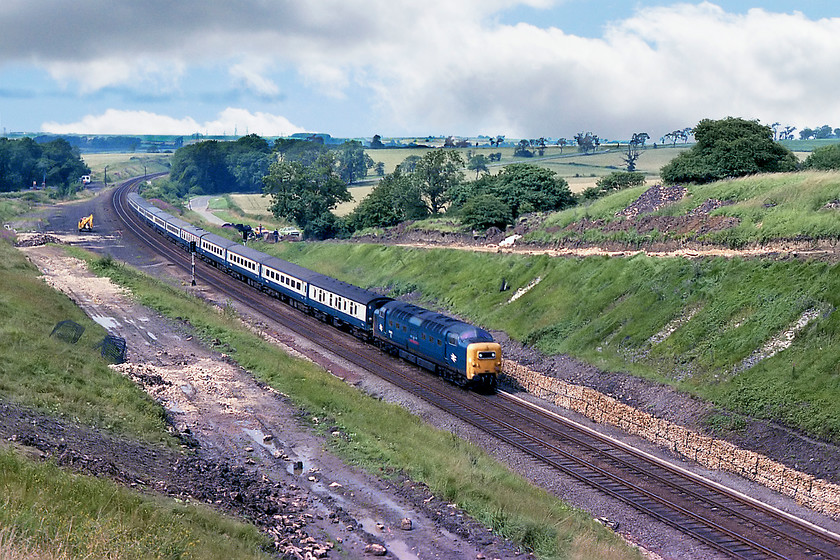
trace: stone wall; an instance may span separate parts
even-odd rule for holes
[[[727,442],[699,434],[676,424],[641,411],[590,388],[572,384],[541,374],[509,360],[503,360],[503,375],[532,394],[561,407],[580,413],[596,422],[615,426],[628,433],[642,437],[660,446],[671,450],[710,469],[725,470],[754,481],[794,499],[801,505],[836,518],[840,518],[840,486],[795,470],[757,453],[740,448]]]

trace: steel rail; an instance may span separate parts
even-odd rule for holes
[[[224,279],[227,296],[242,299],[258,312],[317,339],[329,338],[332,346],[340,348],[345,359],[390,380],[472,425],[587,484],[598,487],[605,492],[720,551],[738,558],[788,558],[786,556],[741,536],[679,505],[672,509],[696,523],[709,524],[707,528],[673,519],[673,514],[639,503],[640,497],[655,502],[666,501],[659,497],[650,496],[649,492],[593,465],[588,465],[589,473],[581,473],[566,462],[579,460],[561,449],[555,448],[517,426],[491,417],[482,410],[497,407],[506,396],[484,397],[482,406],[469,406],[464,399],[455,399],[453,395],[470,396],[448,384],[444,389],[433,387],[429,381],[438,379],[424,375],[425,379],[398,371],[390,361],[371,358],[370,349],[362,350],[362,346],[356,339],[331,327],[321,328],[312,324],[324,325],[316,320],[296,312],[283,314],[282,319],[276,316],[278,311],[289,307],[250,288],[243,290],[244,284],[208,266],[196,269],[197,278],[214,283]],[[151,236],[152,230],[135,218],[132,211],[125,207],[122,187],[114,192],[114,206],[120,218],[138,238],[143,239],[156,251],[169,253],[169,258],[188,270],[187,253],[159,235]],[[830,542],[835,535],[812,524],[810,530]],[[812,558],[838,559],[840,555],[829,551],[822,551]],[[635,494],[628,498],[625,491],[616,489],[616,484],[626,485]],[[712,484],[715,492],[721,492],[725,488]],[[694,477],[689,477],[690,483],[699,483]],[[622,452],[629,452],[622,446],[616,446]],[[561,458],[552,457],[546,451],[556,454]],[[659,475],[646,473],[655,480]],[[711,507],[729,507],[722,503]],[[123,186],[129,189],[132,185],[127,182]],[[688,471],[674,474],[684,476]],[[300,321],[305,316],[309,323]],[[778,511],[765,505],[771,511]],[[495,428],[487,429],[492,424]]]

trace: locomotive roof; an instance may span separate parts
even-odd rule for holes
[[[386,311],[391,312],[409,323],[432,332],[443,334],[453,333],[462,338],[464,334],[471,338],[478,338],[484,340],[492,340],[492,336],[485,330],[470,324],[438,312],[428,310],[412,304],[394,300],[382,306]]]

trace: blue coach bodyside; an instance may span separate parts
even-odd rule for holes
[[[250,247],[235,243],[227,248],[227,267],[233,272],[239,275],[243,278],[247,278],[254,285],[261,284],[261,263],[265,256],[265,254]]]
[[[330,277],[318,273],[317,278],[313,278],[310,282],[308,298],[311,307],[355,328],[371,334],[373,329],[373,318],[375,310],[381,305],[392,300],[390,298]]]
[[[237,246],[237,243],[215,234],[211,233],[205,233],[200,239],[196,246],[196,252],[202,257],[214,263],[223,269],[227,269],[227,251],[229,247]]]

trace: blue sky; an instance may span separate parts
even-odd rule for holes
[[[282,135],[307,131],[346,137],[502,134],[512,138],[567,137],[589,130],[606,139],[627,139],[635,132],[646,132],[654,139],[707,118],[741,117],[800,128],[840,124],[840,4],[836,0],[690,1],[644,0],[427,0],[423,2],[384,0],[178,0],[115,1],[109,0],[4,0],[0,7],[0,126],[6,132],[47,132],[93,134],[241,134]]]

